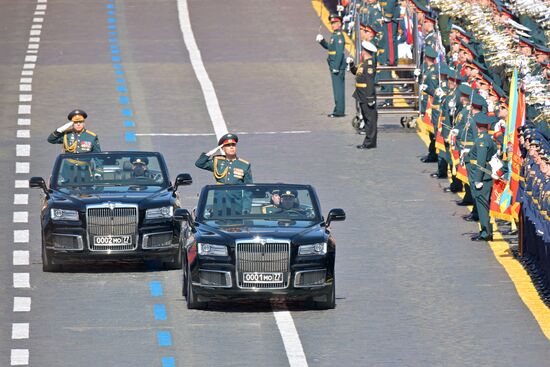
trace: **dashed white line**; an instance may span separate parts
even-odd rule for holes
[[[35,56],[26,56],[24,61],[27,62],[36,62],[38,57],[39,56],[33,55]],[[39,30],[38,32],[40,32]]]
[[[12,339],[28,339],[30,331],[29,333],[30,326],[29,328],[29,323],[13,323],[12,326]]]
[[[23,69],[35,69],[36,65],[35,63],[26,63],[23,65]]]
[[[27,180],[15,180],[15,188],[29,188],[29,181]]]
[[[30,163],[28,162],[16,162],[16,173],[27,174],[30,172]]]
[[[18,108],[18,114],[31,114],[31,106],[29,105],[19,105]]]
[[[31,27],[31,29],[42,29],[42,24],[33,24]]]
[[[28,205],[28,194],[14,194],[14,205]]]
[[[19,97],[19,102],[31,102],[32,100],[32,94],[20,94]]]
[[[30,156],[31,146],[28,144],[17,144],[16,147],[16,156],[21,157],[26,157]]]
[[[32,83],[32,78],[21,78],[20,81],[21,84],[29,83],[28,84]]]
[[[37,43],[32,43],[28,45],[28,49],[39,49],[39,44]]]
[[[29,363],[29,350],[27,349],[12,349],[11,351],[11,355],[10,359],[12,367],[13,366],[21,366],[28,365]]]
[[[28,223],[28,211],[17,211],[13,212],[13,222],[16,223]]]
[[[30,255],[29,251],[25,250],[16,250],[14,251],[13,252],[13,257],[12,261],[14,266],[18,266],[29,265],[30,263]]]
[[[30,138],[30,130],[26,130],[27,129],[23,130],[17,130],[16,136],[18,137],[16,138]]]
[[[17,243],[28,243],[29,241],[29,230],[25,229],[26,230],[14,230],[14,242]]]
[[[31,310],[31,306],[32,300],[31,302],[31,297],[14,297],[13,310],[13,312],[30,312]]]
[[[21,73],[22,76],[32,76],[34,73],[34,71],[32,70],[23,70]]]
[[[40,17],[36,17],[34,18],[33,19],[33,23],[42,23],[44,20],[44,18]]]
[[[22,92],[28,92],[32,91],[32,84],[20,84],[19,89]]]
[[[39,4],[36,6],[36,10],[46,10],[47,6],[48,5],[43,4]]]
[[[30,288],[30,274],[28,273],[13,273],[13,287],[16,288]]]
[[[17,120],[18,125],[24,126],[31,125],[31,119],[25,118],[18,118],[18,122]],[[29,108],[29,112],[30,114],[30,110]]]
[[[308,366],[306,357],[305,356],[300,339],[291,315],[289,311],[274,311],[276,322],[283,340],[283,341],[290,367],[301,367]]]
[[[43,11],[36,11],[35,10],[34,15],[38,15],[36,16],[41,15],[45,15],[45,12]]]

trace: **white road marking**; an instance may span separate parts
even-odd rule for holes
[[[28,273],[13,273],[13,287],[16,288],[30,288],[30,274]]]
[[[178,0],[177,5],[181,31],[183,35],[185,45],[189,53],[191,63],[201,87],[206,104],[217,138],[219,138],[228,132],[227,127],[221,111],[214,87],[203,64],[201,54],[196,42],[192,29],[190,21],[188,8],[186,0]]]
[[[24,126],[29,125],[31,125],[31,119],[25,118],[18,118],[18,125]],[[30,114],[30,110],[29,108],[29,112]]]
[[[39,43],[40,41],[40,37],[30,37],[29,39],[29,43]]]
[[[36,6],[36,10],[46,10],[47,6],[48,5],[42,4],[40,4]]]
[[[29,251],[25,250],[15,250],[17,251],[13,251],[13,264],[14,266],[18,266],[29,265],[30,263],[30,255]]]
[[[30,163],[28,162],[16,162],[16,173],[27,174],[30,172]]]
[[[17,138],[30,138],[30,130],[17,130]]]
[[[14,194],[14,205],[28,205],[28,194]]]
[[[13,323],[12,326],[12,339],[28,339],[29,337],[29,323]]]
[[[37,54],[38,52],[38,50],[27,50],[27,53],[30,54]]]
[[[36,11],[35,10],[34,15],[43,15],[41,16],[45,15],[45,12],[43,11]]]
[[[29,105],[19,105],[18,108],[18,114],[31,114],[31,106]]]
[[[135,136],[163,136],[186,137],[193,137],[212,136],[216,135],[213,133],[136,133]],[[264,135],[285,134],[307,134],[313,131],[271,131],[269,132],[235,132],[235,134],[240,135]]]
[[[32,76],[34,73],[34,71],[32,70],[23,70],[21,73],[22,76]]]
[[[33,23],[42,23],[44,20],[44,18],[40,17],[36,17],[34,18],[33,19]]]
[[[26,157],[30,156],[31,146],[28,144],[17,144],[16,147],[16,156],[21,157]]]
[[[29,181],[27,180],[15,180],[15,188],[29,188]]]
[[[37,0],[37,3],[47,3],[47,0]]]
[[[20,94],[19,97],[19,102],[32,102],[32,94]]]
[[[17,211],[13,212],[13,222],[16,223],[28,223],[28,211]]]
[[[27,83],[31,84],[29,83],[32,83],[32,78],[21,78],[20,81],[21,84]]]
[[[33,24],[31,27],[31,29],[42,29],[43,25],[41,24]]]
[[[11,355],[10,359],[11,363],[11,366],[21,366],[28,365],[29,363],[29,350],[27,349],[11,349]]]
[[[31,310],[31,297],[14,297],[13,310],[13,312],[30,312]]]
[[[193,33],[190,21],[187,0],[177,0],[178,15],[180,24],[180,28],[183,35],[184,41],[190,56],[191,63],[201,87],[206,104],[214,129],[215,134],[218,139],[228,131],[227,126],[222,114],[214,88],[203,63],[202,58]],[[289,311],[273,311],[285,348],[288,360],[291,367],[307,367],[308,365],[292,316]]]
[[[35,69],[36,65],[35,63],[26,63],[23,65],[23,69]]]
[[[20,84],[19,89],[22,92],[28,92],[32,91],[32,84]]]
[[[37,60],[37,56],[26,56],[24,61],[27,62],[36,62]],[[32,30],[31,32],[33,32]],[[38,32],[40,32],[39,30]]]
[[[41,34],[41,30],[31,30],[30,32],[30,36],[40,36]]]
[[[37,49],[39,48],[39,44],[37,43],[33,43],[28,45],[28,49]]]
[[[17,243],[28,243],[29,241],[29,230],[14,230],[14,242]]]

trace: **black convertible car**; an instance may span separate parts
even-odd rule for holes
[[[181,268],[182,258],[181,223],[173,219],[174,211],[181,207],[177,192],[178,186],[192,184],[190,174],[179,174],[174,184],[171,183],[163,156],[156,152],[136,152],[108,152],[92,154],[63,154],[58,157],[54,165],[49,185],[40,177],[32,177],[29,183],[31,187],[41,188],[44,192],[41,215],[43,271],[59,271],[64,263],[88,261],[137,260],[153,259],[162,261],[166,268]]]
[[[319,202],[314,189],[308,185],[274,184],[210,185],[202,189],[195,215],[184,209],[176,209],[173,218],[187,223],[182,292],[186,297],[188,308],[205,308],[208,301],[218,299],[283,298],[309,301],[315,308],[326,309],[335,308],[335,242],[330,230],[330,222],[346,219],[343,209],[332,209],[325,220],[321,214]]]

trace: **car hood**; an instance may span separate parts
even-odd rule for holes
[[[204,224],[200,224],[198,228],[197,237],[197,241],[216,243],[234,243],[241,240],[250,240],[257,237],[265,239],[284,240],[289,240],[294,243],[307,243],[325,241],[328,236],[324,228],[320,224],[316,224],[306,227],[300,227],[284,226],[270,228],[246,226],[226,226],[217,228]]]
[[[149,192],[141,192],[137,191],[123,192],[100,192],[86,193],[74,191],[70,193],[59,191],[54,192],[55,200],[58,204],[63,202],[67,205],[84,206],[110,202],[128,204],[137,204],[140,206],[147,206],[150,204],[160,201],[169,201],[172,193],[165,190],[159,190],[161,191]]]

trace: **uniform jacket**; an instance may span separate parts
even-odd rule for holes
[[[219,184],[228,184],[253,183],[251,165],[248,161],[238,158],[230,162],[224,155],[218,155],[211,157],[209,157],[203,152],[194,164],[199,168],[213,172],[215,180]]]
[[[356,88],[353,97],[359,101],[365,103],[371,103],[376,101],[375,83],[376,71],[376,63],[374,58],[370,58],[363,61],[358,67],[354,65],[350,65],[350,70],[356,77]]]
[[[79,134],[73,131],[60,133],[56,130],[49,135],[48,142],[54,144],[63,144],[63,151],[66,153],[96,153],[101,151],[99,140],[96,134],[90,130],[84,129],[84,131]]]
[[[345,39],[343,34],[341,30],[333,31],[330,41],[328,43],[323,39],[320,43],[322,47],[328,50],[327,62],[331,70],[337,70],[341,71],[345,70],[346,66],[344,50],[345,48]]]
[[[497,151],[497,147],[496,144],[488,132],[484,131],[481,131],[475,141],[473,146],[468,154],[470,162],[473,163],[474,171],[474,182],[492,181],[491,173],[491,167],[489,162],[493,156]],[[483,167],[487,172],[482,171],[479,167]]]

